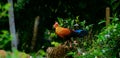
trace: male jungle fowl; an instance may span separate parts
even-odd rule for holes
[[[72,37],[82,37],[88,34],[89,33],[85,30],[80,29],[74,30],[72,30],[68,28],[66,28],[59,26],[58,22],[54,22],[56,23],[52,26],[55,28],[55,33],[60,37],[64,39],[69,40],[71,36]]]

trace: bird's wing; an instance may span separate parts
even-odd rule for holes
[[[66,28],[58,27],[60,28],[56,28],[56,32],[59,36],[63,37],[69,35],[71,33],[70,29]]]

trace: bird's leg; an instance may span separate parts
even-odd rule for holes
[[[69,43],[70,48],[72,48],[72,46],[73,38],[70,38]]]
[[[68,45],[71,49],[72,47],[72,41],[70,40],[66,40],[68,41],[65,41],[63,45]]]
[[[69,45],[67,46],[72,47],[72,43],[68,40],[66,41],[65,41],[63,45]]]
[[[65,41],[63,45],[67,45],[67,41]]]
[[[70,48],[72,48],[72,42],[70,41],[69,40]]]

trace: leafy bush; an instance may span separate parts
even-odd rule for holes
[[[6,5],[1,5],[1,2],[0,5],[0,18],[8,16],[7,12],[8,12],[10,5],[9,3],[5,4]]]
[[[0,48],[3,48],[7,43],[11,41],[11,37],[8,31],[4,30],[0,31],[2,32],[0,35]]]
[[[10,6],[12,6],[8,3],[4,4],[0,3],[0,24],[1,22],[0,27],[1,26],[0,32],[0,48],[4,48],[5,47],[7,43],[11,41],[11,36],[7,30],[4,30],[4,29],[1,25],[1,24],[5,25],[2,23],[4,23],[9,20],[4,19],[8,16],[8,11]]]
[[[112,20],[111,24],[110,24],[102,29],[100,33],[98,35],[94,35],[98,37],[94,40],[93,41],[91,48],[88,49],[88,51],[86,51],[84,55],[78,56],[80,58],[97,58],[95,57],[102,58],[107,58],[107,57],[111,58],[115,58],[120,55],[118,55],[120,51],[120,49],[117,47],[119,47],[120,37],[120,30],[119,32],[120,28],[120,23],[117,21],[119,20],[116,16],[112,18]]]

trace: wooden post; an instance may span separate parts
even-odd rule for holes
[[[106,7],[106,25],[107,27],[110,23],[110,8],[108,7]]]
[[[12,36],[12,40],[11,45],[12,49],[15,48],[17,49],[17,44],[18,44],[16,36],[15,24],[14,19],[14,13],[13,4],[13,0],[8,0],[8,3],[12,4],[11,5],[9,11],[9,21],[10,33]]]
[[[38,15],[35,19],[34,25],[33,36],[31,43],[32,45],[31,46],[31,50],[33,50],[36,42],[36,38],[38,30],[38,26],[40,17]]]

